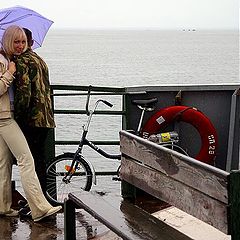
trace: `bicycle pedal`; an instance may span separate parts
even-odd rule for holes
[[[18,206],[21,208],[25,208],[28,207],[28,202],[24,200],[19,200],[18,202]]]
[[[31,218],[32,217],[30,208],[28,207],[24,207],[26,208],[22,208],[19,210],[19,214],[22,218],[23,217]]]

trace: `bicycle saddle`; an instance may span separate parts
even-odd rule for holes
[[[154,104],[158,102],[158,99],[156,98],[152,98],[150,99],[136,99],[132,100],[132,104],[139,106],[141,106],[143,108],[151,108],[155,105]]]

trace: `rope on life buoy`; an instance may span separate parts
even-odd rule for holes
[[[208,117],[207,117],[200,111],[195,108],[186,106],[172,106],[161,109],[157,112],[151,117],[150,117],[146,123],[143,127],[142,132],[142,136],[147,137],[152,134],[156,134],[160,132],[167,126],[172,123],[176,121],[182,121],[190,124],[197,129],[200,135],[201,139],[201,148],[198,154],[194,158],[200,161],[208,164],[213,165],[216,157],[216,152],[218,144],[218,140],[217,133],[215,128]]]

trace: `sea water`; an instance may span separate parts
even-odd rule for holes
[[[107,86],[122,87],[128,86],[172,84],[176,85],[191,84],[239,84],[239,46],[238,31],[187,31],[177,30],[173,31],[141,30],[113,30],[61,30],[51,29],[47,35],[42,47],[36,50],[45,60],[49,67],[51,84]],[[118,133],[121,128],[121,116],[115,116],[107,117],[96,115],[91,124],[89,135],[90,140],[118,140]],[[82,126],[86,120],[86,116],[68,115],[56,116],[56,140],[79,140]],[[116,170],[119,162],[105,159],[90,151],[85,154],[97,170]],[[55,103],[55,107],[59,109],[63,107],[69,109],[84,109],[85,99],[67,97]],[[66,151],[74,151],[77,146],[58,146],[55,154],[60,154]],[[120,110],[121,106],[118,101],[112,97],[107,97],[108,101],[114,101],[114,110]],[[14,178],[17,182],[17,186],[21,186],[18,171],[14,169]],[[116,146],[111,151],[116,154],[120,150]]]
[[[44,58],[47,62],[50,70],[52,84],[70,84],[85,85],[116,86],[150,85],[169,84],[181,85],[186,83],[190,84],[229,83],[238,83],[239,59],[239,53],[238,48],[239,44],[238,31],[147,31],[93,31],[70,30],[66,31],[55,30],[51,30],[44,41],[42,48],[37,50]]]

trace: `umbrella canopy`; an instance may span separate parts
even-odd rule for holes
[[[2,38],[2,36],[6,28],[10,26],[11,25],[17,25],[21,27],[29,29],[32,33],[34,43],[32,47],[34,49],[39,47],[42,46],[43,41],[50,27],[53,23],[54,22],[48,19],[36,12],[30,9],[20,6],[16,6],[10,8],[0,9],[0,41]]]

